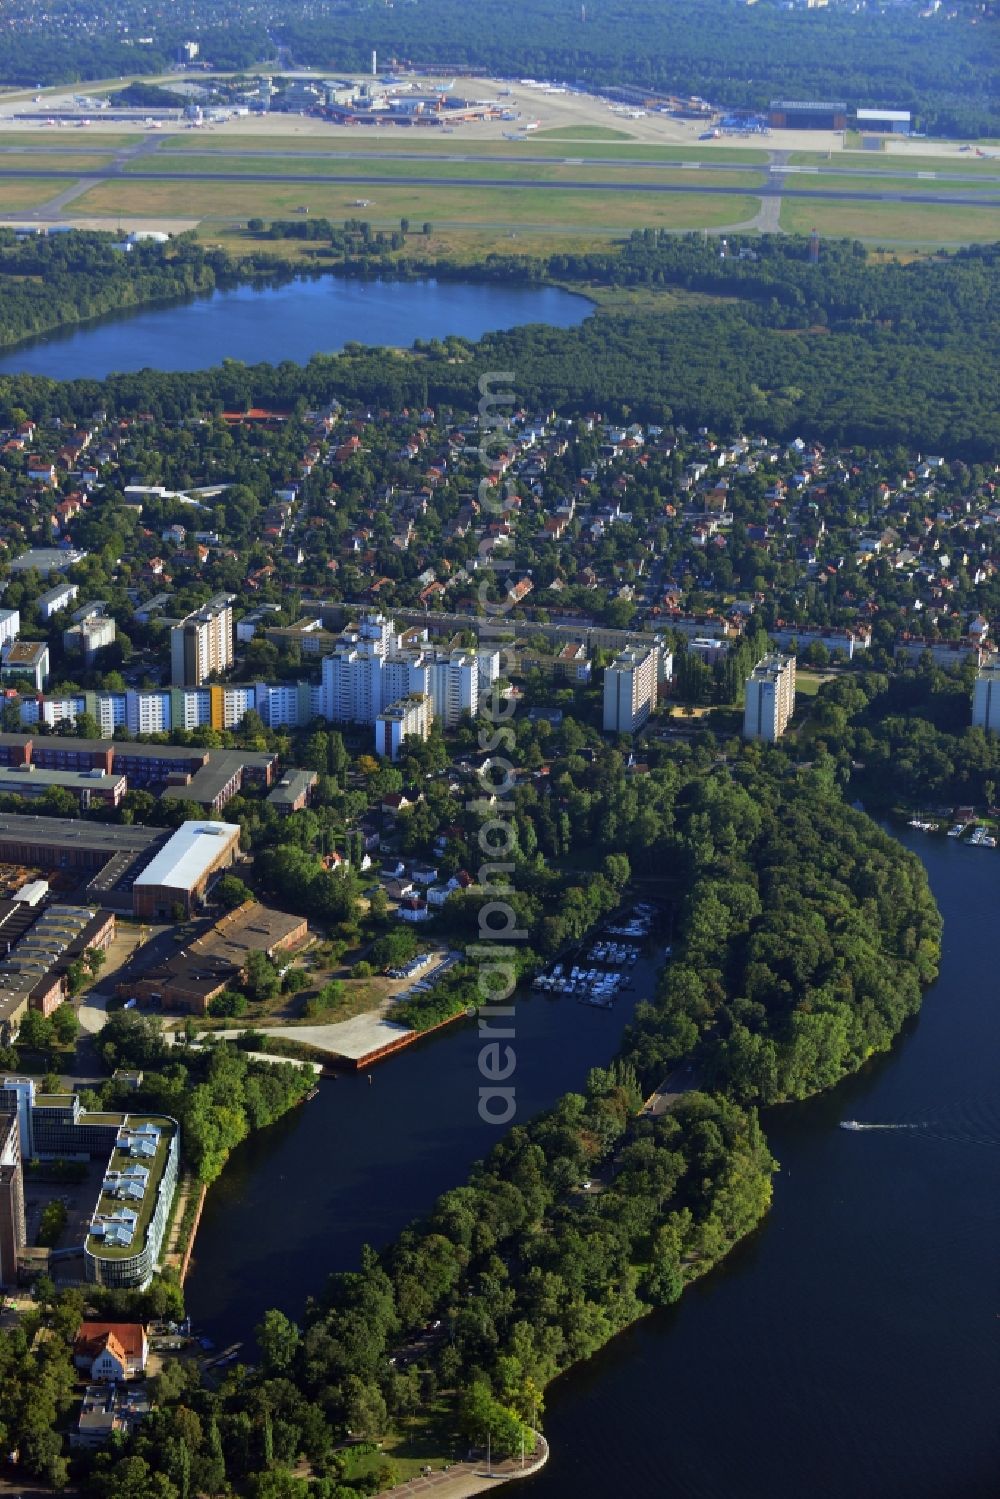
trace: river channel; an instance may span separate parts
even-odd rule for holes
[[[313,355],[340,351],[348,342],[409,348],[414,341],[458,335],[474,341],[487,332],[532,323],[571,328],[584,320],[593,307],[586,298],[552,287],[423,279],[406,281],[318,276],[265,285],[239,285],[181,301],[111,314],[0,351],[0,374],[33,374],[64,380],[83,378],[102,379],[113,372],[133,372],[147,367],[163,371],[195,370],[220,364],[225,358],[251,363],[307,362]]]
[[[528,1486],[532,1499],[604,1499],[610,1495],[653,1493],[684,1499],[799,1499],[808,1494],[874,1499],[993,1499],[1000,1490],[1000,1435],[997,1428],[1000,1189],[1000,1106],[996,1086],[1000,1036],[1000,988],[995,953],[1000,861],[987,851],[913,834],[903,840],[923,858],[946,922],[941,975],[895,1050],[827,1096],[769,1113],[764,1124],[780,1165],[772,1211],[758,1233],[669,1312],[650,1317],[550,1388],[545,1423],[552,1461]],[[362,1242],[385,1243],[490,1146],[494,1131],[478,1117],[477,1031],[467,1024],[392,1058],[372,1075],[323,1083],[319,1097],[238,1150],[209,1197],[187,1290],[192,1316],[222,1342],[245,1336],[269,1304],[296,1314],[330,1268],[355,1266]],[[519,1117],[546,1106],[613,1054],[636,993],[608,1013],[563,998],[529,997],[516,1010]],[[844,1116],[896,1127],[853,1134],[837,1128]]]

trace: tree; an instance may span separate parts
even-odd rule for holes
[[[226,874],[219,879],[214,888],[215,899],[228,911],[236,908],[245,902],[253,899],[253,893],[243,880],[231,874]]]
[[[86,711],[76,714],[75,727],[76,736],[82,739],[98,739],[102,738],[100,725],[95,715]]]
[[[54,1040],[54,1029],[52,1020],[42,1015],[40,1011],[29,1008],[22,1018],[18,1029],[17,1040],[20,1047],[45,1053],[51,1050]]]
[[[300,1345],[301,1336],[299,1327],[279,1310],[269,1309],[255,1331],[256,1340],[261,1351],[265,1372],[269,1376],[284,1373],[292,1368]]]
[[[51,1018],[53,1031],[56,1039],[61,1045],[70,1045],[75,1042],[79,1034],[80,1026],[78,1015],[72,1006],[64,1003],[57,1008]]]
[[[38,1244],[44,1247],[54,1248],[58,1243],[67,1222],[68,1214],[65,1204],[59,1199],[53,1199],[43,1208],[38,1233]]]
[[[97,947],[88,947],[84,954],[84,961],[91,975],[95,978],[107,962],[107,954],[105,950]]]
[[[377,1384],[368,1383],[353,1373],[344,1381],[344,1400],[346,1420],[352,1434],[368,1439],[372,1439],[382,1436],[388,1428],[388,1414],[385,1400]]]
[[[382,886],[375,886],[368,898],[369,902],[369,916],[375,923],[382,924],[388,919],[388,902],[386,893]]]
[[[247,993],[252,1001],[263,1002],[272,998],[278,993],[280,982],[274,965],[265,952],[259,950],[249,953],[245,969],[245,984]]]

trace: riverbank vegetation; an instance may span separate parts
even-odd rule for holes
[[[891,671],[861,669],[822,685],[800,735],[804,743],[835,761],[838,776],[870,806],[885,811],[901,804],[910,809],[943,806],[945,815],[955,804],[992,809],[1000,789],[1000,738],[969,724],[969,700],[976,672],[971,662],[955,673],[942,671],[928,659],[913,669]]]
[[[232,1149],[254,1130],[268,1126],[301,1101],[314,1082],[313,1071],[289,1065],[255,1061],[239,1048],[224,1044],[200,1050],[167,1046],[157,1022],[134,1012],[113,1012],[100,1036],[103,1058],[110,1069],[121,1066],[143,1069],[143,1081],[138,1092],[111,1079],[84,1100],[89,1107],[143,1109],[164,1113],[180,1122],[182,1159],[198,1182],[209,1184],[218,1177]]]

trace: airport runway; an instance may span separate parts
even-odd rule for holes
[[[504,190],[582,191],[599,193],[676,194],[803,198],[832,201],[881,202],[1000,208],[1000,199],[981,194],[965,194],[924,190],[916,192],[869,191],[792,187],[785,174],[757,185],[737,188],[694,181],[687,183],[647,183],[482,177],[444,177],[420,174],[396,178],[367,174],[287,174],[223,172],[166,172],[147,169],[127,171],[113,163],[106,168],[74,172],[70,169],[0,167],[0,179],[74,181],[85,176],[93,185],[103,181],[220,183],[319,186],[352,186],[389,189],[394,187],[475,188]]]
[[[742,171],[769,173],[786,180],[798,176],[848,177],[883,176],[888,180],[907,180],[964,185],[971,181],[1000,184],[1000,174],[960,174],[943,170],[880,167],[874,171],[863,159],[849,165],[818,164],[810,165],[713,160],[704,158],[679,160],[614,157],[519,154],[514,152],[495,153],[451,152],[430,155],[426,152],[398,150],[374,151],[352,150],[306,151],[271,146],[254,148],[244,146],[213,149],[184,148],[184,158],[200,159],[277,157],[281,160],[362,162],[369,161],[420,161],[432,166],[439,163],[471,165],[495,164],[529,166],[584,166],[603,169]],[[0,146],[0,162],[4,155],[91,154],[100,149],[100,137],[92,137],[86,143],[58,141]],[[169,155],[175,137],[146,137],[139,145],[115,149],[119,162],[141,156]],[[251,174],[239,174],[241,179]]]

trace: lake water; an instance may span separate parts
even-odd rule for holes
[[[433,280],[397,281],[323,276],[268,286],[241,285],[184,301],[108,315],[0,352],[0,374],[28,373],[60,379],[95,378],[149,367],[167,371],[208,368],[228,358],[249,363],[292,361],[303,364],[315,354],[336,352],[349,342],[409,347],[414,341],[457,335],[476,340],[486,332],[535,322],[567,328],[581,323],[593,307],[587,299],[556,288]]]
[[[808,1493],[862,1499],[993,1499],[1000,1490],[1000,1437],[996,1420],[998,1296],[1000,992],[994,953],[1000,862],[987,852],[917,835],[904,840],[923,857],[946,922],[941,976],[894,1050],[828,1096],[771,1113],[764,1124],[780,1166],[773,1209],[759,1231],[673,1309],[645,1320],[550,1388],[545,1423],[553,1458],[529,1486],[532,1499],[607,1499],[608,1495],[654,1493],[676,1499],[800,1499]],[[268,1304],[296,1313],[332,1267],[353,1267],[364,1240],[382,1244],[464,1174],[493,1138],[477,1116],[476,1031],[467,1025],[392,1059],[373,1075],[322,1084],[321,1096],[239,1150],[209,1198],[187,1296],[193,1317],[221,1340],[245,1336]],[[627,1013],[593,1011],[570,1001],[532,997],[516,1012],[520,1117],[548,1104],[612,1054]],[[844,1116],[907,1127],[852,1134],[836,1128]]]

